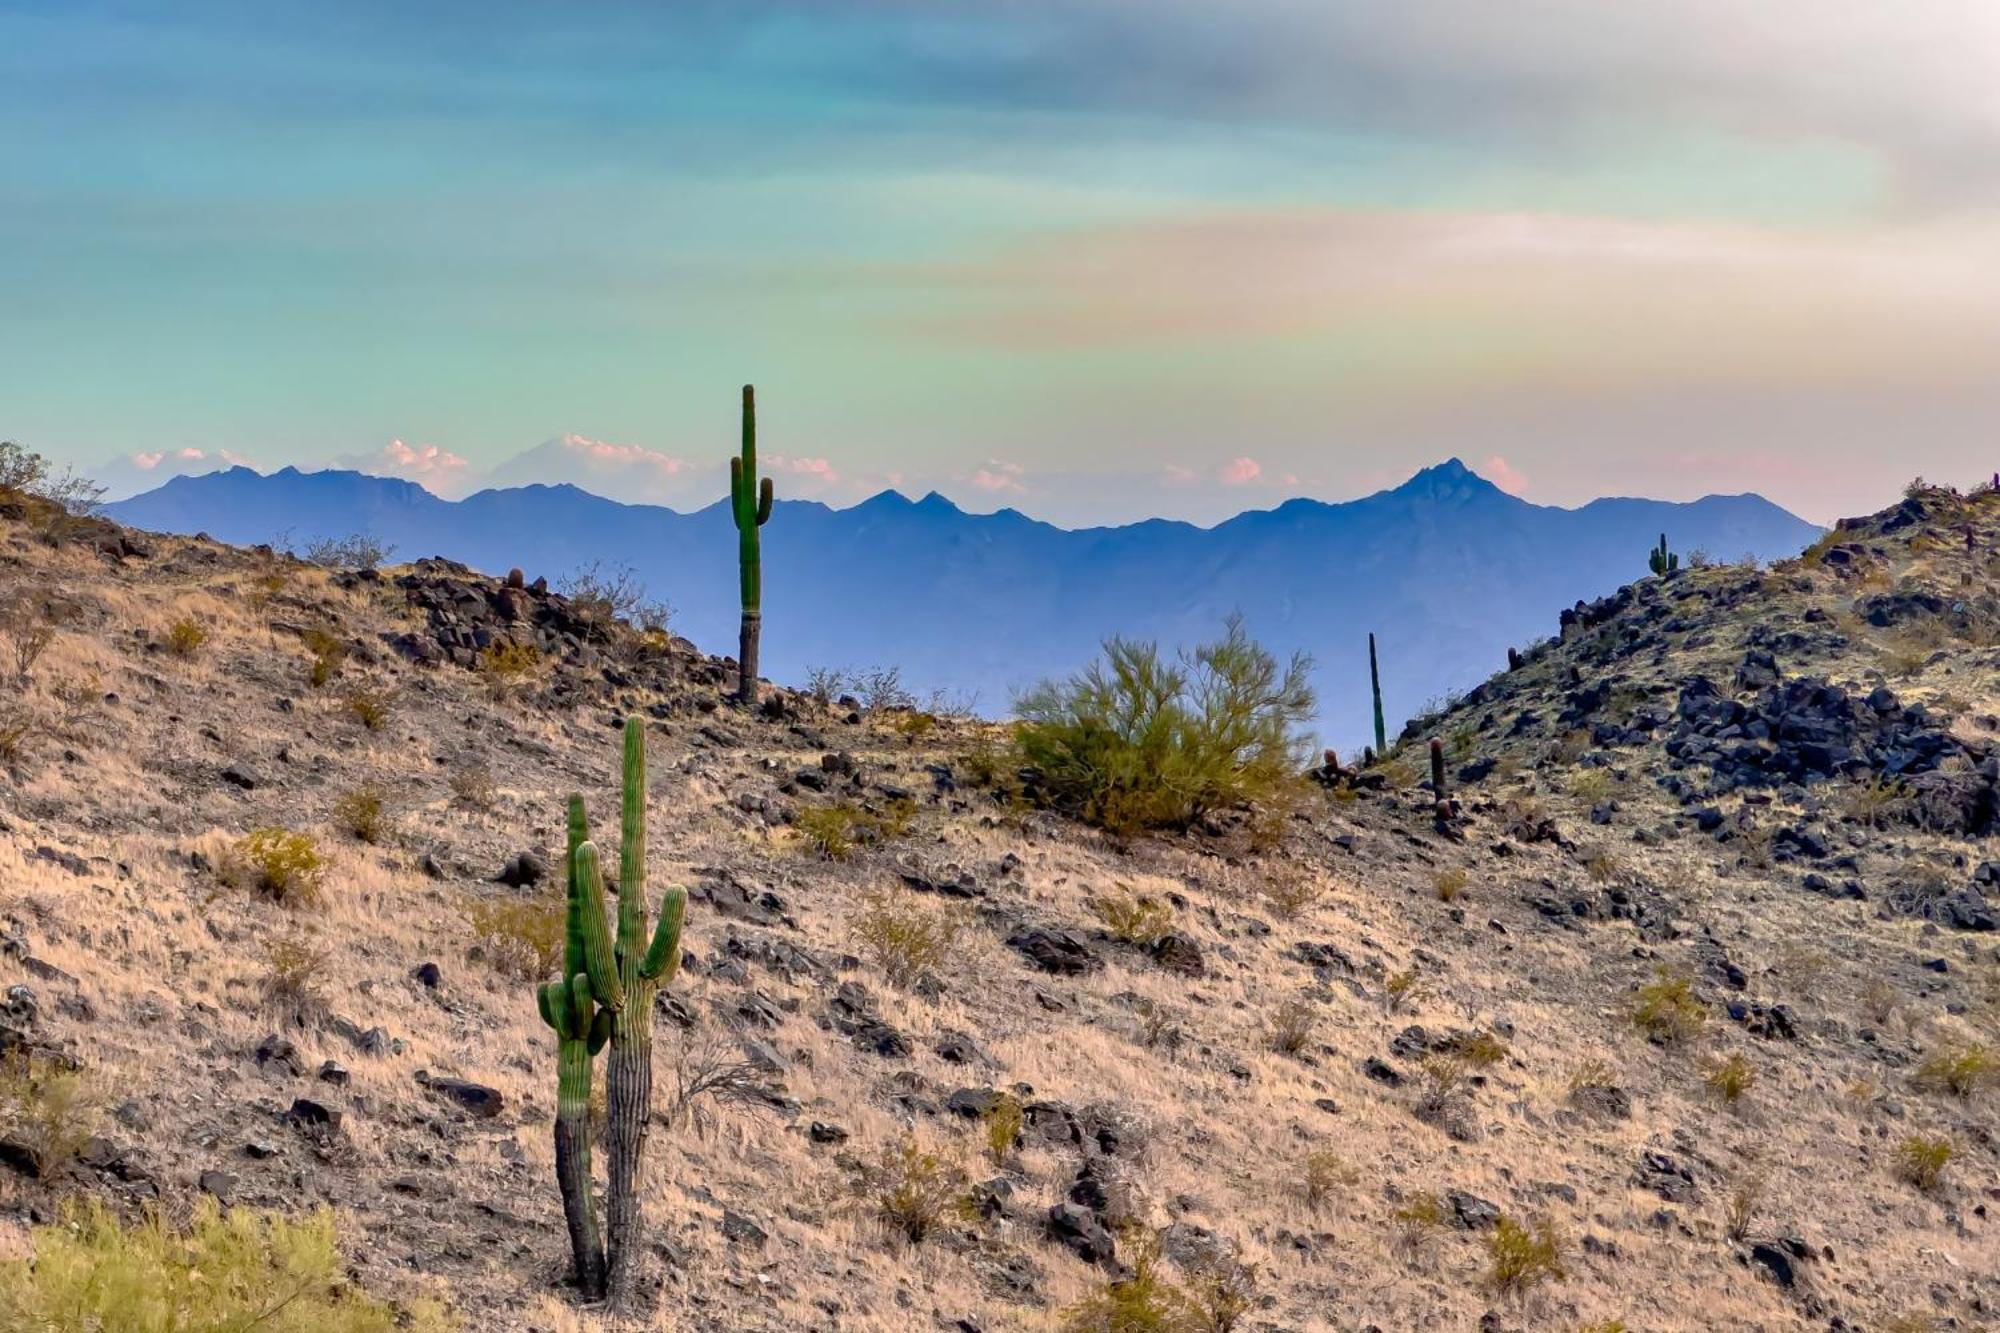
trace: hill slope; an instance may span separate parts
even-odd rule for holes
[[[1211,638],[1233,611],[1273,648],[1314,654],[1328,742],[1352,748],[1370,734],[1365,641],[1372,630],[1382,642],[1386,707],[1394,720],[1477,680],[1559,606],[1603,594],[1644,569],[1644,554],[1664,530],[1678,550],[1769,559],[1796,553],[1819,530],[1756,496],[1712,497],[1688,504],[1605,499],[1572,511],[1532,505],[1503,493],[1453,460],[1375,496],[1336,506],[1302,499],[1205,529],[1168,521],[1068,532],[1009,511],[968,515],[937,494],[914,502],[889,491],[848,510],[782,500],[764,535],[766,621],[763,667],[776,679],[803,680],[811,667],[900,666],[910,687],[976,696],[987,713],[1004,713],[1017,689],[1080,666],[1112,632],[1186,646]],[[725,505],[689,514],[613,503],[568,486],[495,490],[448,503],[409,483],[344,473],[234,471],[178,479],[111,509],[118,518],[144,527],[252,543],[366,532],[409,555],[444,555],[499,574],[516,565],[554,580],[592,561],[629,565],[677,610],[677,628],[704,646],[732,647],[737,625],[735,542]]]
[[[440,1292],[478,1329],[603,1327],[568,1307],[551,1159],[552,1046],[505,951],[471,924],[547,902],[517,858],[558,848],[567,790],[609,815],[620,716],[649,719],[654,880],[691,886],[687,963],[661,1011],[660,1090],[729,1061],[744,1097],[656,1132],[650,1329],[1045,1329],[1136,1252],[1127,1231],[1111,1263],[1090,1261],[1122,1220],[1160,1235],[1175,1282],[1221,1277],[1252,1294],[1238,1329],[1756,1329],[1978,1327],[2000,1307],[2000,1141],[1992,1086],[1940,1087],[1934,1059],[1992,1044],[2000,975],[1982,855],[1994,820],[1997,500],[1932,492],[1844,530],[1778,570],[1701,570],[1628,588],[1411,736],[1451,746],[1455,813],[1415,782],[1422,749],[1316,789],[1268,846],[1235,822],[1126,847],[978,788],[980,723],[827,710],[790,693],[759,717],[723,703],[724,666],[687,646],[579,623],[567,604],[439,565],[340,575],[207,542],[63,526],[0,503],[0,589],[62,604],[18,709],[27,726],[0,788],[0,968],[11,1040],[74,1056],[99,1088],[102,1137],[45,1180],[0,1165],[0,1208],[18,1229],[68,1191],[181,1207],[201,1189],[264,1206],[335,1205],[356,1270],[381,1293]],[[977,1181],[977,1208],[911,1245],[874,1220],[868,1171],[912,1139]],[[262,826],[309,833],[328,860],[322,906],[287,907],[227,881],[231,848]],[[950,950],[908,987],[893,984],[859,928],[878,910],[960,924]],[[1490,1284],[1495,1216],[1548,1221],[1565,1276],[1510,1296]],[[518,682],[400,655],[415,633],[539,644],[543,662]],[[800,815],[840,805],[881,816],[888,834],[832,862],[801,836]],[[1146,951],[1107,937],[1098,910],[1138,894],[1168,905],[1177,943]],[[1020,1147],[988,1162],[979,1110],[999,1090],[1027,1107]],[[1899,1145],[1939,1134],[1956,1155],[1929,1190],[1900,1175]],[[373,842],[355,837],[354,795],[375,788],[387,814]],[[292,995],[299,951],[322,960]]]

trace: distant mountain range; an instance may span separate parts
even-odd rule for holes
[[[781,499],[765,532],[764,672],[794,684],[812,667],[899,666],[908,687],[976,697],[982,712],[1003,714],[1017,691],[1040,678],[1077,669],[1114,633],[1188,646],[1213,636],[1232,612],[1241,612],[1252,635],[1277,651],[1305,650],[1315,657],[1326,740],[1352,748],[1370,733],[1365,636],[1377,633],[1391,729],[1429,700],[1485,679],[1513,646],[1553,633],[1559,609],[1647,574],[1646,553],[1664,531],[1676,551],[1773,559],[1802,550],[1821,530],[1757,495],[1711,496],[1689,503],[1605,498],[1572,510],[1530,504],[1502,491],[1454,460],[1422,471],[1398,488],[1337,505],[1300,498],[1206,528],[1160,519],[1114,528],[1065,530],[1009,510],[969,515],[935,492],[916,502],[890,490],[848,509]],[[555,584],[588,562],[628,566],[675,609],[674,628],[711,652],[733,653],[737,621],[736,542],[726,502],[690,513],[617,503],[566,485],[489,490],[448,502],[409,482],[341,471],[260,473],[243,468],[180,478],[108,508],[123,523],[247,544],[363,533],[395,546],[397,560],[440,554],[496,574],[516,565]]]

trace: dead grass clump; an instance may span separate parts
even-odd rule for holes
[[[385,726],[393,710],[394,696],[388,688],[357,684],[345,691],[343,702],[346,712],[370,732],[379,731]]]
[[[1173,909],[1166,901],[1148,895],[1119,892],[1101,896],[1090,903],[1090,910],[1103,922],[1108,933],[1119,942],[1148,949],[1174,930]]]
[[[31,679],[35,663],[52,644],[57,630],[59,617],[51,601],[22,592],[14,594],[0,604],[0,633],[4,633],[12,649],[16,685],[25,687]]]
[[[1630,1013],[1631,1021],[1649,1041],[1662,1046],[1680,1045],[1694,1039],[1703,1031],[1709,1016],[1707,1008],[1693,995],[1693,977],[1685,971],[1663,967],[1656,972],[1654,980],[1638,989]]]
[[[954,1217],[965,1217],[971,1208],[965,1173],[956,1163],[940,1153],[927,1151],[912,1136],[885,1152],[875,1164],[863,1168],[858,1190],[871,1215],[911,1243],[920,1243]]]
[[[452,768],[447,780],[454,799],[466,806],[476,809],[487,809],[492,805],[495,793],[495,784],[490,767],[480,762],[471,762]]]
[[[1274,866],[1256,885],[1256,892],[1279,918],[1289,920],[1297,918],[1323,898],[1327,891],[1327,884],[1316,875],[1302,868],[1287,864]]]
[[[1725,1206],[1725,1233],[1730,1240],[1740,1242],[1749,1236],[1766,1189],[1763,1176],[1752,1173],[1738,1178],[1733,1185]]]
[[[262,980],[263,1001],[266,1007],[283,1015],[295,1024],[309,1025],[325,1015],[326,1005],[318,985],[328,963],[328,954],[308,937],[295,934],[267,941],[264,946],[265,970]]]
[[[1564,1278],[1562,1238],[1551,1221],[1544,1218],[1525,1224],[1503,1215],[1488,1236],[1486,1243],[1490,1264],[1488,1279],[1493,1288],[1503,1294],[1518,1295],[1546,1281]]]
[[[1310,1152],[1305,1159],[1300,1178],[1301,1189],[1308,1207],[1318,1211],[1332,1198],[1337,1190],[1354,1187],[1360,1183],[1361,1175],[1345,1158],[1327,1147]]]
[[[882,971],[887,980],[900,988],[913,984],[922,974],[940,967],[949,956],[961,933],[963,921],[956,913],[922,906],[909,896],[879,890],[868,894],[850,929],[857,948]]]
[[[1611,796],[1615,788],[1615,783],[1611,774],[1603,768],[1577,769],[1569,778],[1569,788],[1572,795],[1582,803],[1593,807],[1602,803]]]
[[[564,960],[567,901],[563,893],[542,893],[528,898],[508,897],[470,900],[464,907],[464,915],[487,962],[502,975],[521,980],[541,980],[556,973]]]
[[[1954,1145],[1948,1136],[1917,1133],[1904,1137],[1894,1150],[1897,1175],[1925,1192],[1934,1192],[1941,1182],[1944,1171],[1955,1155]]]
[[[198,655],[209,639],[209,631],[198,621],[190,617],[182,617],[171,624],[163,637],[162,645],[170,655],[186,660]]]
[[[1282,1054],[1297,1055],[1309,1046],[1318,1025],[1320,1017],[1318,1004],[1308,997],[1296,996],[1283,1001],[1272,1014],[1270,1020],[1270,1038],[1273,1048]]]
[[[221,877],[233,887],[262,893],[288,907],[314,908],[323,904],[325,861],[312,837],[277,827],[266,827],[254,831],[236,842],[222,858]]]

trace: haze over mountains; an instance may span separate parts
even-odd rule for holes
[[[1381,644],[1385,705],[1393,727],[1429,700],[1484,679],[1512,646],[1552,634],[1559,609],[1644,575],[1646,552],[1664,530],[1674,550],[1726,559],[1794,555],[1821,530],[1757,495],[1711,496],[1689,503],[1606,498],[1572,510],[1534,505],[1506,493],[1454,460],[1424,470],[1397,488],[1339,505],[1299,498],[1206,528],[1161,519],[1113,528],[1065,530],[1009,510],[971,515],[935,493],[914,501],[890,490],[848,509],[781,499],[765,534],[765,674],[797,683],[811,667],[899,666],[908,687],[976,697],[982,711],[1002,714],[1020,687],[1082,665],[1112,633],[1186,646],[1212,636],[1233,611],[1271,648],[1314,655],[1326,740],[1350,748],[1369,734],[1365,635],[1374,630]],[[262,474],[241,468],[182,478],[108,508],[122,523],[249,544],[363,533],[393,545],[399,561],[439,554],[494,573],[516,566],[554,582],[589,562],[628,566],[675,610],[674,628],[711,652],[732,650],[737,622],[736,542],[725,502],[690,513],[618,503],[567,485],[488,490],[448,502],[409,482],[341,471]]]

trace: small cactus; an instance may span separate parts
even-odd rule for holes
[[[771,478],[757,478],[754,386],[745,384],[742,390],[742,420],[741,453],[730,464],[732,513],[739,536],[739,568],[741,591],[738,698],[744,705],[755,706],[758,693],[758,660],[761,632],[761,550],[759,530],[771,515],[774,496]]]
[[[1442,742],[1437,739],[1431,739],[1429,747],[1432,785],[1434,798],[1441,804],[1448,799],[1445,770],[1445,754]]]
[[[505,586],[510,589],[517,590],[524,590],[526,585],[524,572],[519,566],[510,569],[506,577]]]
[[[1375,742],[1375,752],[1379,755],[1387,755],[1388,749],[1381,691],[1375,634],[1371,632],[1369,636],[1369,656]]]
[[[1662,533],[1658,545],[1649,553],[1649,566],[1654,575],[1664,578],[1679,570],[1679,555],[1669,551],[1666,534]]]
[[[1508,671],[1518,671],[1523,664],[1523,657],[1517,648],[1509,647],[1507,653]]]

